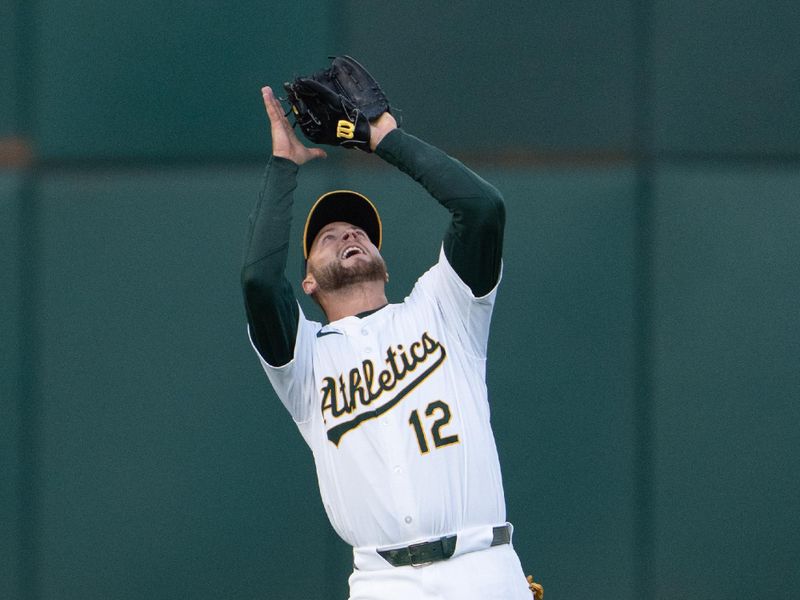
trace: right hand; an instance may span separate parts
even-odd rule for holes
[[[261,89],[265,106],[270,122],[272,141],[272,150],[273,156],[283,157],[292,161],[299,165],[317,158],[324,158],[328,155],[320,148],[311,148],[304,145],[298,138],[284,113],[283,108],[270,87],[266,86]]]

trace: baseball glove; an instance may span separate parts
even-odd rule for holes
[[[388,99],[378,83],[362,65],[349,56],[333,56],[330,67],[308,76],[302,76],[284,84],[296,121],[306,138],[314,143],[361,149],[369,153],[370,122],[385,112],[391,112]]]

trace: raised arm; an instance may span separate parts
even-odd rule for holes
[[[299,141],[283,113],[283,109],[270,88],[264,87],[262,94],[270,125],[272,140],[272,156],[267,166],[263,187],[257,203],[251,214],[241,278],[247,317],[252,340],[262,357],[272,366],[280,366],[290,362],[293,356],[299,316],[299,309],[291,286],[285,275],[289,244],[292,205],[298,167],[312,159],[325,156],[323,149],[306,147]]]
[[[452,213],[452,220],[443,240],[445,256],[450,264],[476,297],[486,295],[496,284],[500,276],[505,209],[502,197],[497,190],[459,162],[432,146],[398,129],[386,96],[377,81],[358,62],[346,57],[334,57],[330,67],[309,77],[299,77],[285,86],[301,129],[307,138],[317,143],[372,151],[411,176]]]
[[[437,200],[451,212],[452,219],[443,239],[444,252],[450,264],[476,297],[484,296],[496,285],[500,275],[505,217],[505,208],[502,196],[499,191],[460,162],[431,145],[398,129],[391,115],[384,114],[374,123],[372,146],[377,155],[418,181]]]

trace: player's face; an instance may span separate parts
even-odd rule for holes
[[[386,281],[386,266],[378,250],[363,230],[347,222],[334,222],[327,225],[317,234],[310,251],[308,261],[308,272],[313,274],[321,290],[333,290],[364,281]]]

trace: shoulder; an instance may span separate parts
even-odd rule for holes
[[[450,263],[444,251],[444,247],[440,246],[438,261],[419,277],[412,291],[412,296],[418,289],[433,291],[441,288],[453,290],[474,298],[469,287],[461,278]]]

